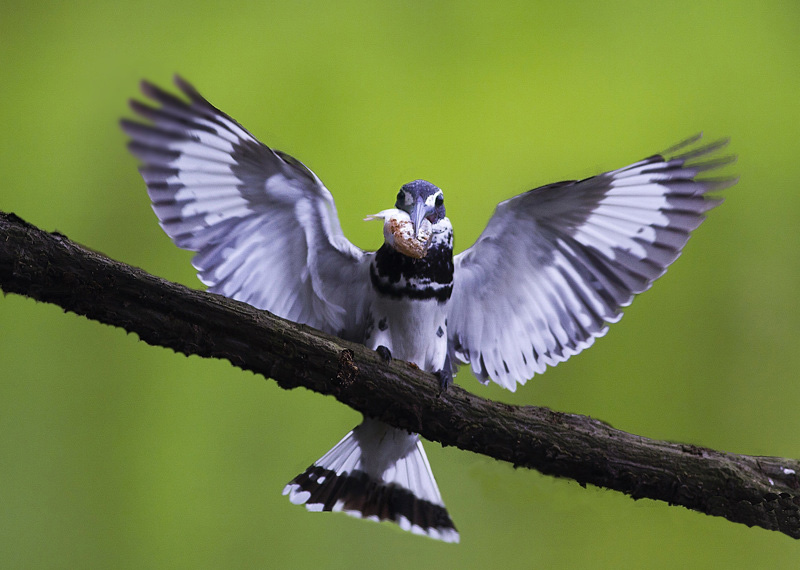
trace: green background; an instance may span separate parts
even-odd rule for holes
[[[709,138],[731,135],[741,181],[690,242],[684,255],[596,346],[513,393],[479,385],[465,369],[457,382],[483,397],[591,415],[632,433],[749,454],[800,457],[799,240],[800,188],[800,3],[794,1],[634,3],[429,2],[165,3],[4,2],[0,8],[0,209],[165,278],[199,288],[186,252],[176,249],[159,228],[117,122],[143,76],[166,86],[177,71],[266,143],[298,156],[324,180],[336,198],[344,231],[360,247],[376,248],[382,239],[379,225],[361,218],[389,206],[402,182],[426,177],[444,189],[459,251],[474,242],[497,202],[536,185],[593,174],[638,160],[703,129]],[[306,390],[289,391],[223,362],[184,357],[140,342],[137,337],[14,295],[0,298],[0,566],[12,568],[436,567],[795,568],[800,564],[800,544],[783,535],[552,478],[434,443],[425,444],[444,497],[462,537],[460,546],[446,545],[345,516],[310,514],[280,496],[285,483],[323,453],[360,419],[355,411]]]

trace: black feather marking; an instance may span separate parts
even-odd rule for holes
[[[379,293],[395,298],[426,299],[435,299],[441,303],[446,302],[451,296],[454,267],[451,247],[444,246],[432,247],[424,258],[418,259],[409,257],[384,244],[378,251],[370,268],[370,275],[373,286]]]
[[[303,473],[294,478],[288,485],[295,485],[302,491],[308,492],[310,496],[306,503],[310,505],[321,505],[323,511],[332,511],[338,504],[338,509],[358,512],[364,517],[374,516],[381,520],[387,520],[398,522],[402,518],[424,529],[447,530],[456,530],[452,520],[444,507],[419,498],[410,491],[393,483],[387,485],[372,478],[366,473],[359,470],[340,474],[313,464]]]

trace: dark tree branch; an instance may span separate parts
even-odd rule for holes
[[[512,406],[479,398],[454,385],[440,395],[436,378],[406,363],[396,361],[388,365],[369,349],[279,318],[239,302],[174,284],[75,244],[62,235],[46,233],[11,214],[0,213],[0,289],[55,304],[80,315],[133,332],[149,344],[163,346],[185,354],[228,359],[233,365],[273,378],[284,389],[303,387],[330,396],[361,412],[395,426],[415,431],[427,438],[552,475],[623,492],[633,497],[659,500],[751,526],[758,526],[800,539],[800,460],[738,455],[690,445],[648,439],[618,430],[600,421],[584,416],[554,412],[546,408]]]

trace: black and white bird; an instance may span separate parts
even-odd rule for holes
[[[467,363],[481,382],[493,381],[510,390],[586,348],[621,317],[621,309],[652,284],[680,254],[691,233],[721,200],[706,195],[736,183],[734,178],[697,179],[698,174],[732,163],[734,156],[712,157],[727,141],[698,146],[699,136],[629,166],[580,181],[561,182],[537,188],[500,203],[475,245],[453,257],[453,229],[445,213],[443,191],[427,181],[417,180],[401,186],[393,208],[375,215],[384,220],[385,244],[376,252],[362,251],[343,236],[332,195],[312,171],[290,155],[265,146],[233,119],[207,102],[191,85],[177,76],[174,80],[188,101],[143,81],[142,90],[157,106],[131,101],[132,110],[148,123],[122,120],[131,151],[143,162],[141,172],[161,226],[178,247],[197,252],[192,262],[209,290],[378,350],[382,355],[410,361],[430,372],[446,387],[459,363]],[[340,511],[367,519],[393,521],[405,530],[454,543],[460,538],[447,511],[418,436],[367,418],[283,490],[293,504],[304,504],[309,511]]]

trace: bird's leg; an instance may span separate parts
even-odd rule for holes
[[[451,363],[449,351],[445,359],[444,365],[442,369],[433,373],[438,379],[441,392],[444,392],[453,382],[453,376]]]
[[[376,348],[376,351],[381,358],[387,363],[391,363],[392,359],[391,351],[384,345],[381,345]]]

